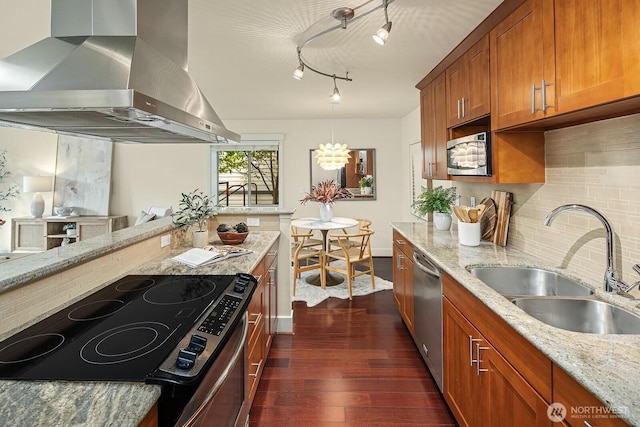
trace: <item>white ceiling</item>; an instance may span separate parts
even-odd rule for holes
[[[307,71],[301,82],[291,77],[298,63],[296,45],[310,35],[339,23],[330,15],[335,8],[347,7],[356,8],[356,16],[380,4],[381,0],[189,0],[189,71],[222,120],[311,119],[331,118],[332,111],[329,96],[333,89],[333,79]],[[387,44],[379,47],[370,37],[384,22],[384,12],[380,9],[348,25],[347,29],[333,31],[310,42],[303,50],[303,56],[308,64],[329,74],[343,75],[348,70],[351,82],[337,81],[344,100],[335,107],[335,118],[401,118],[418,106],[418,92],[414,86],[499,4],[502,0],[394,0],[388,7],[389,18],[393,25]],[[41,0],[17,3],[13,0],[0,0],[4,18],[0,18],[1,53],[3,57],[49,35],[49,0]],[[13,27],[11,34],[2,33]]]
[[[330,95],[333,89],[333,79],[307,71],[300,82],[291,77],[298,64],[296,46],[310,35],[340,23],[331,16],[333,10],[340,7],[356,8],[356,16],[380,4],[383,0],[189,0],[189,70],[222,120],[239,119],[307,119],[331,117]],[[381,8],[347,26],[319,37],[305,46],[303,56],[308,64],[329,74],[344,75],[346,70],[354,81],[337,83],[343,99],[335,108],[335,118],[401,118],[418,106],[419,94],[414,86],[499,4],[502,0],[394,0],[388,7],[389,20],[393,23],[388,42],[383,46],[376,45],[371,36],[384,22],[384,13]]]

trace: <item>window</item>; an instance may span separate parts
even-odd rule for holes
[[[282,135],[243,135],[240,144],[225,144],[213,145],[211,149],[212,193],[217,195],[217,205],[223,207],[276,207],[280,205],[280,149],[283,137]]]

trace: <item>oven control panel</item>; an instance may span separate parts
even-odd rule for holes
[[[187,379],[196,377],[208,363],[210,358],[216,357],[224,343],[226,334],[231,334],[246,310],[250,299],[257,285],[257,281],[252,275],[240,273],[227,288],[221,297],[213,303],[210,309],[206,310],[190,331],[159,367],[159,371],[175,378],[177,383],[181,379]]]

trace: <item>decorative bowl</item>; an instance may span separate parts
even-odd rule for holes
[[[74,208],[73,207],[69,207],[58,206],[54,207],[54,213],[59,216],[66,216],[70,215],[73,211]]]
[[[250,232],[238,233],[240,232],[217,232],[220,239],[224,244],[233,245],[239,244],[243,242],[246,238]]]

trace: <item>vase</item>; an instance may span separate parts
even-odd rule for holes
[[[433,219],[434,225],[437,230],[449,230],[451,226],[452,222],[452,218],[450,214],[439,212],[433,212]]]
[[[208,230],[197,230],[193,232],[193,247],[197,248],[201,248],[207,245],[208,243],[208,236],[209,238]]]
[[[372,193],[372,187],[362,187],[361,190],[361,194],[366,195],[371,195]]]
[[[332,218],[333,212],[333,205],[329,203],[321,203],[320,206],[320,215],[321,221],[326,222],[330,222]]]

